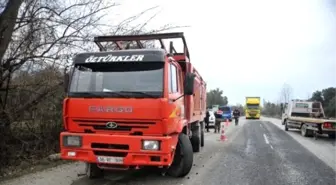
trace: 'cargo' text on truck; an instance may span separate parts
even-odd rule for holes
[[[73,65],[69,73],[65,77],[65,89],[67,96],[63,103],[64,132],[60,134],[61,155],[62,159],[86,162],[86,173],[90,178],[102,176],[105,170],[120,170],[137,169],[148,166],[160,168],[173,177],[183,177],[189,173],[193,165],[193,152],[199,152],[204,145],[204,121],[206,106],[206,86],[205,82],[190,62],[189,52],[183,33],[163,33],[161,34],[118,36],[102,36],[93,38],[100,50],[99,52],[85,53],[78,54],[74,59]],[[169,51],[164,48],[163,39],[177,39],[183,40],[184,52],[177,53],[171,41]],[[158,40],[161,44],[161,49],[147,49],[142,45],[151,40]],[[104,47],[107,42],[118,49],[109,50]],[[136,45],[137,49],[129,49],[132,44]],[[125,43],[131,43],[126,46]]]

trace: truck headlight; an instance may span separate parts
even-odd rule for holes
[[[63,136],[63,145],[66,147],[81,147],[82,145],[82,137],[80,136],[73,136],[69,135],[67,136]]]
[[[142,145],[142,149],[145,150],[159,150],[160,148],[160,142],[155,140],[143,140]]]

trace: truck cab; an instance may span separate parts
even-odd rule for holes
[[[64,132],[60,134],[61,148],[61,158],[67,160],[85,161],[87,165],[86,173],[90,178],[101,176],[105,170],[118,169],[122,170],[137,169],[148,166],[156,166],[166,170],[172,176],[179,177],[188,175],[193,163],[193,152],[199,152],[204,143],[203,122],[205,115],[205,83],[199,74],[189,61],[189,53],[185,45],[183,53],[173,53],[174,48],[171,42],[170,52],[166,51],[163,45],[157,49],[145,49],[140,40],[149,40],[158,39],[162,44],[162,39],[175,38],[180,38],[184,41],[183,33],[170,33],[168,34],[134,35],[126,36],[106,36],[96,37],[95,41],[101,51],[96,52],[80,53],[75,57],[71,71],[65,77],[65,89],[67,96],[63,103],[63,110]],[[139,49],[127,49],[121,45],[121,41],[135,41]],[[106,42],[116,43],[117,50],[109,51],[102,45]]]
[[[246,119],[260,119],[261,114],[260,101],[260,97],[246,97],[245,114]]]

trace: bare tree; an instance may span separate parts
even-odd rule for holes
[[[289,84],[285,83],[286,84],[283,84],[280,95],[281,102],[288,103],[292,97],[292,92],[293,92],[292,88]]]

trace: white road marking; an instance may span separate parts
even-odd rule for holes
[[[267,145],[268,143],[269,145],[269,141],[266,135],[264,133],[263,135],[264,139]]]
[[[262,127],[261,123],[260,125],[259,123],[260,127]]]
[[[274,149],[272,145],[270,143],[265,133],[264,132],[263,136],[266,144],[270,145],[271,149]]]

